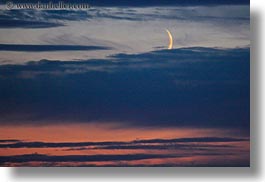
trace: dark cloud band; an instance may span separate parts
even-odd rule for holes
[[[231,142],[248,141],[248,139],[240,138],[229,138],[207,137],[200,137],[198,138],[187,138],[165,139],[160,139],[140,140],[136,140],[128,142],[115,141],[97,142],[67,142],[63,143],[63,142],[59,143],[39,142],[25,142],[19,141],[14,143],[6,144],[0,144],[0,148],[48,148],[69,147],[80,147],[99,146],[103,146],[103,148],[107,149],[122,148],[125,146],[132,145],[133,147],[131,148],[137,148],[136,143],[139,147],[139,144],[170,144],[175,143],[179,147],[186,147],[185,143],[203,143],[208,142],[206,143],[227,142]]]
[[[32,52],[43,52],[62,51],[82,51],[101,50],[107,50],[111,48],[106,47],[96,46],[92,46],[74,45],[35,45],[17,44],[0,44],[0,51],[13,51]]]
[[[94,121],[103,122],[120,121],[123,125],[134,126],[150,126],[155,127],[168,126],[234,127],[249,128],[249,55],[249,49],[233,49],[187,48],[186,49],[164,50],[138,54],[118,54],[108,59],[75,61],[66,62],[60,61],[45,61],[33,62],[23,65],[0,65],[0,112],[1,116],[0,120],[1,124],[24,123],[35,124],[61,122],[90,122]]]
[[[119,161],[130,161],[135,160],[150,159],[161,158],[159,159],[167,158],[178,157],[177,155],[173,155],[145,154],[136,154],[116,155],[77,155],[59,156],[55,156],[36,154],[31,154],[27,155],[7,156],[0,156],[0,164],[3,163],[9,162],[13,163],[32,162],[98,162]]]

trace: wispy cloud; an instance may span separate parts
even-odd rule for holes
[[[90,147],[92,146],[96,148],[89,148],[92,149],[136,149],[139,147],[142,149],[146,149],[154,147],[152,144],[167,144],[171,144],[175,143],[175,147],[190,147],[195,144],[191,144],[185,145],[185,143],[206,143],[227,142],[231,142],[248,141],[248,139],[240,138],[230,138],[210,137],[199,137],[195,138],[187,138],[165,139],[158,139],[140,140],[136,140],[127,142],[117,141],[92,142],[62,142],[58,143],[40,142],[25,142],[19,141],[14,143],[6,144],[0,144],[0,148],[48,148],[71,147]],[[200,146],[209,147],[209,145],[203,145],[197,144],[199,148]],[[162,146],[156,146],[157,148],[155,149],[159,149]],[[150,143],[152,145],[146,145]],[[147,144],[145,145],[141,145],[143,144]]]
[[[43,52],[62,51],[81,51],[100,50],[106,50],[111,49],[107,47],[97,46],[93,46],[75,45],[36,45],[18,44],[0,44],[0,51],[14,51],[33,52]]]
[[[164,48],[167,44],[167,38],[164,29],[169,28],[174,39],[174,47],[194,47],[194,46],[231,48],[248,46],[250,44],[249,39],[249,6],[243,5],[225,6],[213,6],[161,7],[93,7],[87,11],[65,10],[10,10],[0,10],[0,36],[0,43],[5,44],[14,44],[45,45],[49,44],[58,45],[75,45],[96,46],[111,47],[112,49],[99,52],[70,52],[62,54],[58,51],[53,51],[48,54],[33,53],[29,54],[25,51],[2,52],[0,60],[6,62],[24,63],[29,60],[53,59],[54,60],[68,60],[90,58],[105,58],[111,54],[124,53],[139,53],[148,52],[158,48]],[[27,27],[27,31],[23,30]],[[12,29],[12,31],[7,30]]]
[[[119,161],[130,161],[135,160],[150,159],[154,159],[158,158],[161,159],[166,158],[183,157],[183,155],[173,155],[167,154],[169,155],[163,154],[135,154],[115,155],[78,155],[58,156],[47,155],[37,154],[26,154],[28,155],[7,156],[0,156],[0,165],[2,162],[2,164],[7,162],[11,163],[32,162],[87,162],[98,162]]]
[[[20,142],[20,140],[10,139],[6,139],[8,140],[0,140],[0,143],[9,143]]]
[[[144,164],[138,161],[145,160],[150,160],[159,159],[161,163],[156,165],[181,166],[181,165],[190,166],[196,165],[193,163],[187,163],[183,164],[172,160],[176,159],[178,160],[182,158],[193,158],[206,156],[217,157],[217,158],[227,156],[234,158],[247,156],[248,149],[244,147],[249,142],[249,138],[207,137],[195,137],[193,138],[156,139],[137,140],[129,141],[117,141],[85,142],[59,142],[55,143],[43,142],[18,142],[10,144],[0,144],[0,149],[13,150],[21,148],[26,149],[31,148],[37,151],[41,151],[42,149],[55,148],[55,152],[62,151],[65,155],[40,154],[36,153],[16,155],[6,155],[0,157],[0,164],[10,166],[14,165],[33,166],[32,162],[38,162],[38,166],[47,165],[47,163],[52,163],[61,166],[84,165],[95,165],[94,161],[97,165],[110,166],[140,166]],[[98,154],[84,155],[73,155],[73,152],[79,152],[85,150],[91,152],[96,150]],[[247,166],[249,158],[244,158],[244,161],[234,162],[233,165],[238,166]],[[217,165],[215,166],[229,165],[224,161],[215,162],[210,160],[208,165]],[[107,150],[111,150],[113,154],[105,154]],[[137,163],[121,163],[119,162],[131,161]],[[198,166],[205,164],[202,162],[195,164]],[[152,166],[152,163],[147,163],[148,166]],[[151,155],[149,150],[153,150]],[[169,159],[172,163],[167,163]],[[97,163],[99,162],[103,162],[103,164]],[[123,151],[121,153],[116,151]]]
[[[35,21],[16,20],[1,20],[0,18],[0,28],[31,28],[29,29],[36,28],[50,28],[54,27],[63,26],[62,24],[58,23],[47,22]]]

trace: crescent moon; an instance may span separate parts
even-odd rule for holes
[[[168,33],[169,41],[168,48],[169,50],[173,48],[173,38],[171,33],[167,28],[166,31]]]

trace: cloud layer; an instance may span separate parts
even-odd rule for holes
[[[195,163],[184,163],[174,162],[171,160],[182,160],[182,158],[211,157],[220,157],[229,156],[237,162],[233,162],[232,166],[248,166],[249,157],[247,158],[248,149],[244,147],[250,139],[245,138],[229,138],[207,137],[200,137],[196,138],[186,138],[164,139],[159,139],[137,140],[125,142],[118,141],[92,142],[62,142],[60,143],[34,142],[12,141],[8,144],[0,144],[1,149],[31,149],[35,150],[40,149],[55,148],[56,154],[59,151],[68,152],[63,155],[39,154],[36,152],[31,154],[11,155],[0,156],[0,165],[33,166],[35,161],[40,166],[44,166],[48,164],[54,166],[72,166],[76,165],[83,166],[101,165],[101,161],[105,166],[108,161],[110,166],[140,166],[146,163],[140,160],[149,160],[148,166],[152,166],[151,160],[159,159],[161,163],[156,164],[159,166],[203,166],[203,164],[219,166],[226,166],[228,165],[226,161],[220,161],[216,162],[212,161]],[[75,155],[71,152],[77,152],[79,151],[87,151],[85,152],[91,155]],[[235,156],[246,157],[241,161],[237,161]],[[106,154],[107,150],[111,151],[114,154]],[[90,153],[97,150],[97,154]],[[150,154],[150,150],[152,150],[152,154]],[[118,151],[124,151],[121,153]]]
[[[233,142],[248,141],[248,139],[240,138],[231,138],[209,137],[199,137],[197,138],[187,138],[165,139],[157,139],[141,140],[137,140],[126,142],[116,141],[94,142],[62,142],[58,143],[40,142],[25,142],[17,140],[6,140],[3,142],[11,142],[8,144],[0,144],[0,148],[47,148],[70,147],[93,147],[91,148],[86,148],[89,149],[152,149],[152,147],[156,147],[153,149],[161,149],[159,145],[151,145],[154,144],[163,144],[163,145],[167,144],[165,149],[169,149],[169,144],[174,144],[175,147],[183,148],[187,148],[193,146],[188,143],[192,143],[196,142],[196,147],[200,147],[200,143],[205,143],[205,142],[209,143],[228,142]],[[208,147],[212,145],[210,145],[202,145],[202,147]],[[149,144],[147,145],[142,145],[144,144]],[[223,147],[222,144],[221,147]]]
[[[74,51],[62,53],[56,49],[48,54],[36,52],[30,52],[26,49],[25,51],[10,50],[1,52],[0,64],[12,63],[13,64],[22,64],[31,60],[39,60],[43,59],[72,61],[74,59],[82,59],[105,58],[111,55],[120,53],[135,54],[147,52],[167,47],[168,39],[165,29],[169,29],[173,36],[175,48],[200,46],[198,47],[220,47],[224,48],[249,47],[250,42],[249,37],[250,33],[249,28],[249,6],[245,5],[219,5],[217,6],[187,6],[183,7],[175,6],[166,7],[162,6],[129,7],[93,7],[86,11],[64,10],[11,10],[1,9],[0,14],[0,43],[3,45],[26,45],[49,45],[51,46],[58,45],[92,46],[107,47],[111,49],[98,51]],[[3,50],[8,48],[3,47]]]
[[[109,49],[108,47],[92,46],[73,45],[34,45],[16,44],[0,44],[0,51],[9,51],[34,52],[44,52],[63,51],[82,51],[99,50],[105,50]]]
[[[125,125],[142,126],[185,126],[238,127],[249,128],[249,49],[235,49],[185,48],[186,49],[164,50],[140,54],[119,54],[104,60],[75,61],[71,62],[51,61],[30,62],[24,65],[6,65],[0,66],[1,75],[0,80],[0,110],[1,116],[0,123],[5,124],[10,124],[14,122],[25,123],[60,122],[114,122],[120,122]]]

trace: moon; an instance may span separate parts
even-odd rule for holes
[[[168,48],[169,50],[173,48],[173,38],[171,33],[167,28],[166,31],[168,33],[169,41]]]

